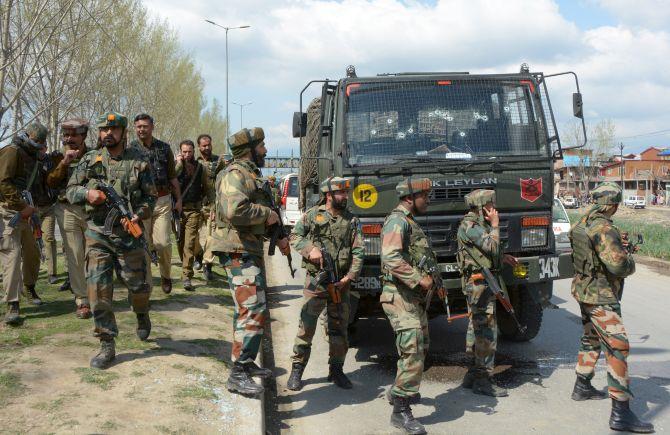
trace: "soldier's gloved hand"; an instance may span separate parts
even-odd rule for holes
[[[277,246],[282,254],[282,255],[287,256],[290,252],[290,247],[289,243],[288,238],[282,238],[277,241]]]
[[[27,205],[27,206],[23,208],[20,212],[21,217],[24,219],[28,219],[36,210],[34,207]]]
[[[106,195],[102,191],[94,189],[89,189],[87,193],[87,200],[90,204],[95,205],[99,205],[105,202],[106,198]]]
[[[271,211],[270,215],[268,217],[266,222],[266,226],[271,226],[280,221],[280,219],[276,212],[275,211]]]
[[[419,285],[424,292],[428,292],[432,288],[434,284],[433,279],[430,275],[426,275],[420,280]]]
[[[322,266],[322,262],[323,260],[321,252],[319,248],[315,247],[314,246],[310,252],[309,252],[307,260],[311,262],[318,265]]]

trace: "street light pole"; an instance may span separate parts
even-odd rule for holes
[[[625,192],[623,191],[625,190],[624,183],[624,176],[625,166],[623,156],[623,150],[624,146],[622,142],[620,142],[620,165],[621,163],[620,170],[621,180],[622,196]]]
[[[205,19],[206,22],[213,25],[225,29],[225,42],[226,80],[226,137],[228,137],[230,133],[229,122],[229,64],[228,41],[228,33],[230,30],[250,28],[251,26],[247,25],[232,27],[223,26],[217,23],[207,19]]]
[[[253,104],[253,101],[250,101],[246,103],[242,103],[232,102],[232,104],[237,105],[240,107],[240,129],[244,128],[243,125],[243,108],[246,106]]]

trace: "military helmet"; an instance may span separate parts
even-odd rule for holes
[[[430,179],[426,178],[419,178],[413,179],[410,177],[406,178],[408,179],[404,179],[397,184],[396,189],[397,194],[400,199],[409,195],[424,192],[430,192],[432,189],[432,183]]]
[[[337,191],[346,190],[350,189],[351,183],[350,178],[330,176],[320,183],[320,191],[324,193]]]
[[[127,128],[128,123],[128,119],[123,115],[117,112],[108,112],[101,115],[98,119],[96,125],[97,128],[116,127]]]
[[[265,137],[263,129],[259,127],[253,127],[255,128],[248,129],[244,128],[237,132],[227,138],[227,142],[230,150],[234,158],[238,158],[263,141]]]
[[[615,183],[611,182],[603,182],[590,192],[593,200],[595,204],[604,205],[610,205],[619,204],[622,200],[622,191],[620,186]]]
[[[481,207],[485,206],[489,202],[495,204],[496,200],[496,195],[494,190],[488,189],[477,189],[467,194],[464,198],[465,202],[469,207]]]
[[[81,134],[85,135],[88,131],[90,125],[88,121],[82,118],[73,118],[66,120],[61,123],[61,130],[74,130],[76,134]]]

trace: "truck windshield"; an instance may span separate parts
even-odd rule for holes
[[[546,138],[538,139],[540,131],[544,131],[542,118],[529,95],[533,85],[530,81],[492,80],[455,80],[370,83],[349,83],[346,87],[346,141],[348,145],[349,165],[382,164],[418,156],[437,160],[470,159],[525,155],[547,156]]]

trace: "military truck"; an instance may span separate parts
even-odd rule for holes
[[[434,182],[428,214],[417,219],[429,237],[439,262],[452,314],[467,310],[456,259],[457,247],[456,235],[460,220],[467,211],[463,197],[476,188],[495,189],[500,217],[500,233],[505,252],[518,257],[521,265],[504,269],[503,274],[516,313],[527,328],[524,333],[518,331],[508,314],[499,308],[499,329],[503,337],[518,341],[531,340],[540,330],[543,308],[550,304],[554,280],[571,277],[573,273],[569,252],[556,253],[552,227],[552,205],[554,194],[554,162],[562,158],[562,149],[546,84],[546,78],[562,75],[574,75],[576,91],[573,95],[573,115],[581,119],[586,144],[581,95],[576,74],[571,72],[548,75],[530,71],[525,63],[517,74],[471,74],[467,72],[418,72],[385,74],[369,77],[358,77],[353,66],[348,67],[346,77],[336,80],[313,80],[300,93],[300,111],[293,116],[293,136],[301,138],[300,204],[303,210],[318,202],[318,183],[330,175],[353,177],[350,208],[361,220],[366,256],[363,274],[352,287],[359,300],[351,307],[356,316],[379,313],[380,277],[380,234],[384,218],[397,203],[395,185],[404,177],[428,177]],[[314,84],[321,84],[321,98],[315,98],[303,113],[303,95]],[[442,303],[431,303],[430,315],[440,314]]]

